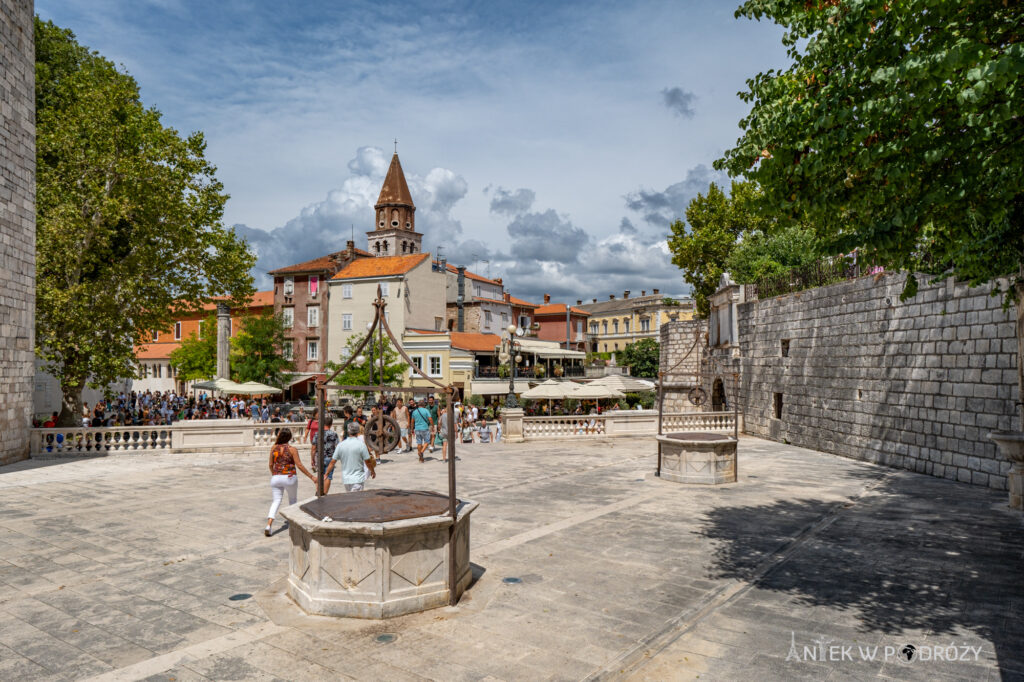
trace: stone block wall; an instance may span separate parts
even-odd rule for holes
[[[701,320],[687,320],[664,323],[661,327],[660,336],[660,370],[665,372],[664,408],[665,412],[683,412],[696,410],[687,397],[689,390],[697,385],[702,349],[704,342],[705,323]],[[694,346],[695,336],[698,331],[701,335],[698,343]]]
[[[4,386],[0,402],[0,465],[28,458],[33,392],[34,361],[35,257],[35,144],[33,0],[0,0],[0,149],[0,382]]]
[[[742,356],[741,403],[747,433],[806,447],[996,489],[1005,489],[1009,465],[986,435],[994,429],[1015,429],[1017,406],[1015,310],[1002,308],[1002,297],[989,295],[992,287],[974,288],[947,279],[922,287],[913,299],[899,301],[906,275],[890,273],[739,305],[739,334]]]

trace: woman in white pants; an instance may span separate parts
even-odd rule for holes
[[[268,520],[264,532],[265,536],[270,536],[272,524],[283,499],[286,490],[289,498],[289,504],[294,504],[297,499],[297,482],[296,467],[312,481],[316,482],[311,473],[302,464],[296,448],[289,444],[292,436],[290,429],[284,428],[279,433],[275,444],[270,453],[269,463],[273,500],[268,513]]]

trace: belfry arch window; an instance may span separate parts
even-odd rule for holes
[[[399,220],[399,213],[397,209],[392,209],[392,216],[391,223],[392,227],[398,227],[400,223]]]
[[[380,246],[380,242],[378,241],[377,243],[376,241],[374,246],[375,252],[379,253],[381,249]]]

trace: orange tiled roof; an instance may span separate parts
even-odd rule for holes
[[[272,307],[274,304],[274,291],[258,291],[253,294],[252,298],[243,309],[248,309],[264,307]],[[213,301],[203,304],[202,309],[206,311],[214,311],[217,307],[217,301],[226,300],[228,297],[214,297]]]
[[[532,303],[525,300],[510,296],[509,301],[512,304],[520,307],[524,307],[539,308],[539,304]]]
[[[566,310],[565,304],[548,304],[536,308],[534,315],[559,314],[564,315]],[[585,316],[589,316],[591,314],[574,306],[570,308],[572,314],[576,314]]]
[[[497,281],[472,272],[466,269],[465,274],[466,278],[495,285],[501,287],[502,283]],[[447,264],[447,271],[457,274],[457,267],[451,264]]]
[[[180,342],[155,342],[141,345],[136,348],[135,354],[137,359],[168,359],[173,351],[180,347]]]
[[[332,258],[345,252],[343,251],[338,251],[307,261],[269,271],[269,275],[286,274],[307,272],[316,273],[314,272],[334,270],[335,265]],[[374,256],[369,252],[357,248],[353,251],[360,256],[369,257]]]
[[[395,256],[368,258],[354,261],[336,274],[332,279],[347,279],[381,277],[405,274],[428,258],[430,253],[422,253],[403,256]]]
[[[452,347],[463,350],[474,351],[492,351],[501,343],[500,337],[494,334],[459,332],[453,332],[450,333]]]

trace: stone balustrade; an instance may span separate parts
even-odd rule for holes
[[[504,437],[509,440],[525,440],[625,436],[656,436],[658,431],[658,418],[656,410],[624,410],[606,412],[598,416],[578,415],[522,417],[515,413],[511,419],[522,424],[520,437],[517,428],[510,428],[513,424],[503,425]],[[663,432],[682,431],[700,431],[731,432],[735,425],[735,415],[731,412],[682,412],[663,414]],[[742,432],[742,415],[739,426]]]
[[[39,458],[100,455],[123,452],[142,452],[146,451],[176,453],[220,451],[241,452],[267,450],[274,442],[280,428],[291,428],[295,437],[299,436],[305,424],[279,423],[257,423],[246,420],[195,420],[160,426],[143,426],[52,428],[31,429],[31,456]]]
[[[700,412],[678,413],[664,413],[663,418],[663,433],[685,431],[733,431],[735,424],[735,416],[733,412]],[[740,428],[742,432],[742,415]]]

